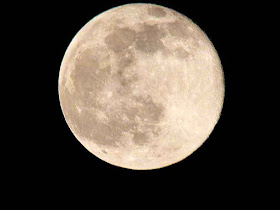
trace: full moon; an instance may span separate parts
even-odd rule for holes
[[[222,109],[224,97],[224,75],[219,57],[213,45],[205,33],[187,17],[171,9],[159,5],[138,3],[140,4],[128,4],[113,8],[96,16],[85,25],[75,36],[66,50],[60,69],[58,85],[60,103],[64,117],[70,129],[79,142],[90,152],[100,159],[113,165],[125,168],[139,170],[147,170],[165,167],[176,163],[186,158],[201,146],[210,135],[218,121]]]

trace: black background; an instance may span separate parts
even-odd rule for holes
[[[30,85],[34,102],[32,108],[36,115],[31,125],[32,144],[27,155],[28,159],[22,166],[22,170],[32,182],[38,183],[38,185],[72,188],[74,185],[86,187],[93,190],[100,185],[104,191],[116,189],[147,189],[152,194],[159,191],[171,193],[180,189],[189,189],[195,185],[198,194],[215,190],[222,192],[238,188],[240,181],[250,182],[251,178],[248,172],[252,166],[253,161],[251,157],[244,158],[248,151],[245,147],[250,140],[250,134],[246,131],[244,113],[248,108],[246,103],[241,103],[242,100],[249,97],[246,93],[251,87],[242,92],[241,90],[245,82],[246,69],[239,66],[244,66],[248,57],[247,50],[250,45],[249,38],[255,11],[254,5],[248,6],[240,2],[231,2],[225,1],[221,2],[179,1],[140,1],[144,3],[155,3],[175,10],[187,16],[205,32],[213,43],[220,57],[223,66],[225,77],[225,99],[221,117],[209,138],[201,147],[185,160],[167,167],[159,169],[144,171],[131,170],[113,166],[99,159],[86,150],[75,138],[66,124],[60,107],[58,93],[58,80],[60,65],[67,47],[77,32],[91,19],[102,12],[116,6],[139,1],[88,1],[66,2],[62,4],[54,3],[43,3],[34,6],[27,21],[30,27],[35,31],[32,40],[35,47],[32,54],[32,59],[39,63],[40,68],[35,70],[30,73],[33,79]]]

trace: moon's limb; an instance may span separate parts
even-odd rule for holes
[[[224,78],[221,63],[214,47],[203,31],[188,18],[170,9],[161,6],[150,4],[128,4],[107,11],[99,15],[86,24],[77,34],[69,45],[62,62],[59,79],[59,94],[62,110],[68,125],[75,136],[87,149],[102,160],[117,166],[134,169],[151,169],[164,167],[177,162],[187,157],[194,151],[208,138],[219,118],[223,103],[224,95]]]

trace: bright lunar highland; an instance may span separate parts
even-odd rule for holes
[[[147,170],[165,167],[183,160],[201,146],[209,136],[217,123],[222,109],[224,97],[224,76],[220,60],[214,46],[203,31],[187,17],[171,9],[153,4],[127,4],[109,10],[96,16],[85,25],[75,36],[67,49],[62,62],[59,77],[59,98],[64,117],[71,130],[80,143],[89,151],[97,157],[113,165],[126,168],[140,170]]]

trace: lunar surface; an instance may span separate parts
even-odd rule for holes
[[[183,160],[201,146],[213,130],[220,116],[224,98],[224,77],[222,67],[217,53],[211,42],[203,31],[187,17],[171,9],[152,4],[127,4],[109,10],[97,16],[88,22],[74,37],[66,51],[61,66],[59,78],[59,99],[66,122],[74,135],[85,148],[100,159],[115,166],[138,170],[147,170],[165,167]]]

